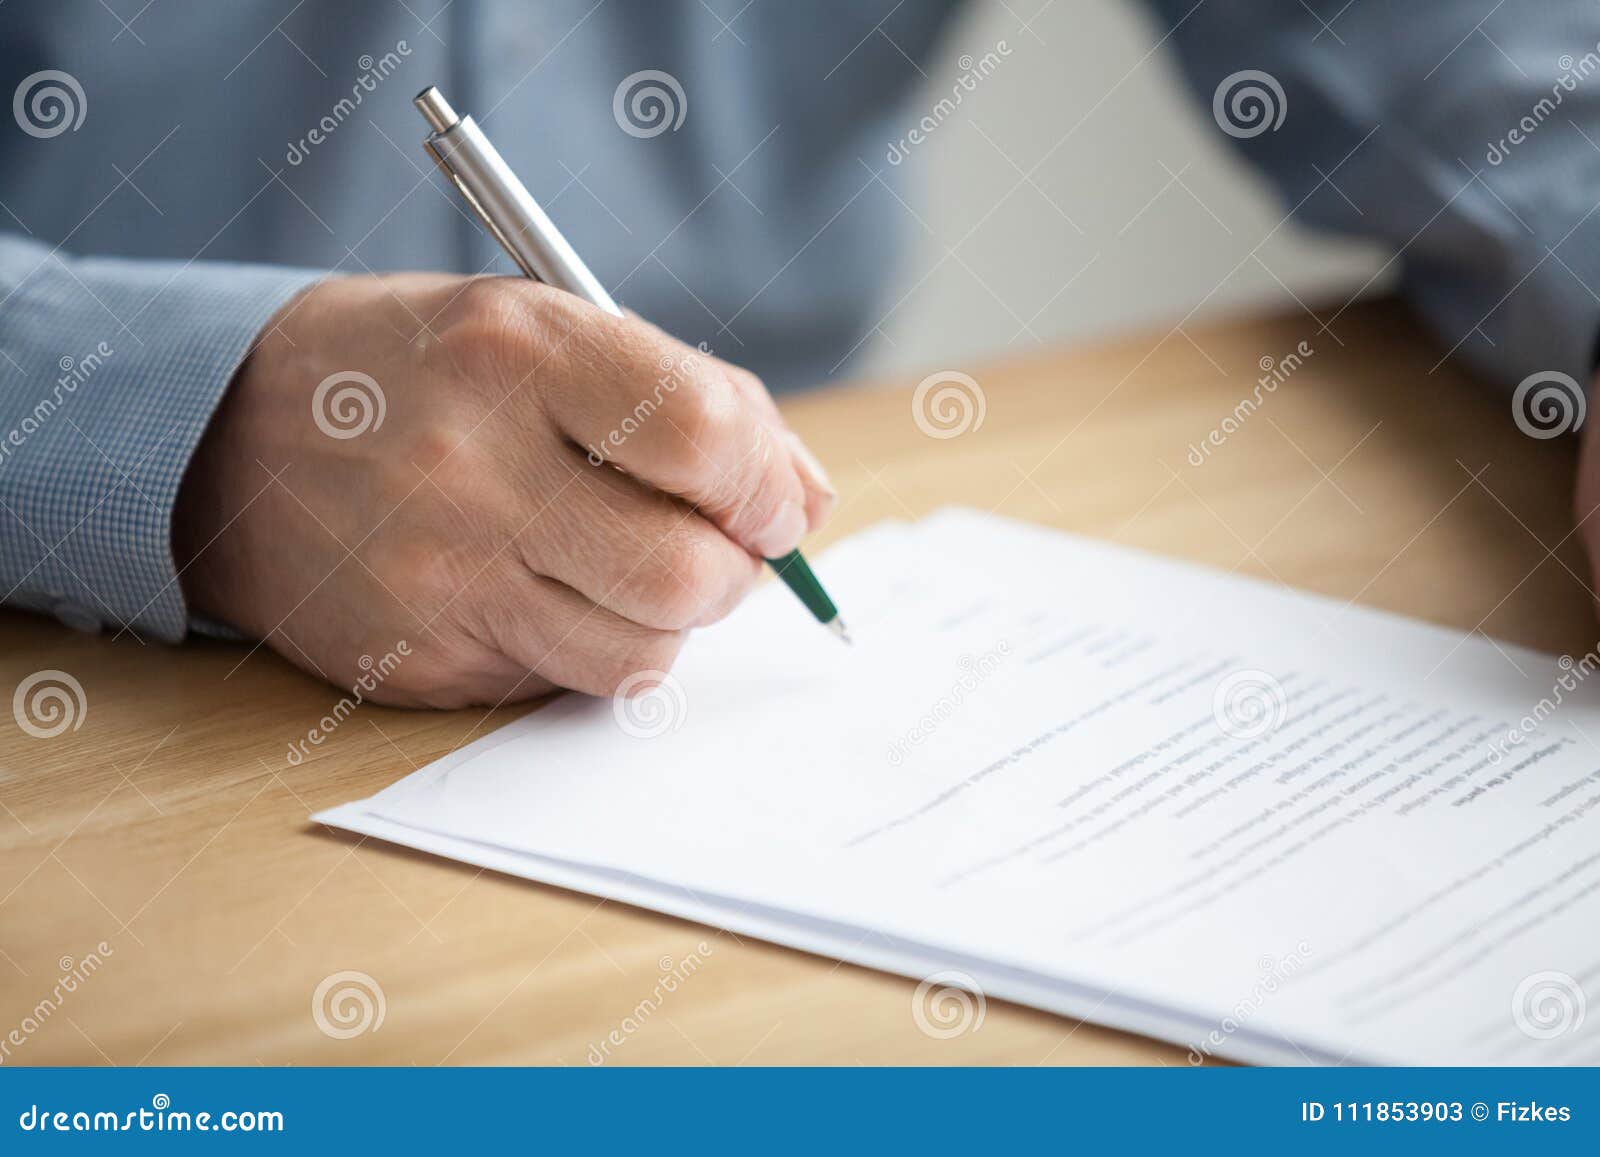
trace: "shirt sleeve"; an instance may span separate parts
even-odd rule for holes
[[[322,275],[313,271],[216,263],[79,258],[31,241],[0,234],[0,602],[51,614],[81,630],[128,627],[144,636],[177,642],[190,627],[171,547],[172,514],[183,473],[227,385],[262,327],[292,295]]]
[[[1342,0],[1148,0],[1198,97],[1233,144],[1275,184],[1298,219],[1322,229],[1380,239],[1393,247],[1403,290],[1453,356],[1508,384],[1536,373],[1562,373],[1584,384],[1594,370],[1600,303],[1600,6],[1571,0],[1422,0],[1349,4]]]

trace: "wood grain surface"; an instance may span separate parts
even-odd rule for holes
[[[606,1063],[765,1064],[794,1063],[1188,1063],[1183,1049],[989,1000],[980,1024],[949,1040],[918,1031],[909,981],[338,833],[307,822],[313,811],[365,796],[527,709],[416,714],[364,706],[297,767],[285,753],[341,696],[265,651],[209,641],[178,647],[73,633],[44,618],[0,613],[0,693],[44,669],[69,672],[85,693],[75,729],[40,740],[0,711],[0,1055],[7,1064],[591,1063],[593,1047],[629,1024]],[[1395,305],[1378,301],[1317,321],[1305,314],[1178,329],[962,370],[982,388],[982,424],[952,438],[929,437],[913,418],[913,381],[818,391],[784,407],[832,471],[842,502],[823,542],[888,517],[915,517],[943,504],[962,503],[1551,651],[1583,653],[1596,639],[1586,565],[1571,533],[1571,439],[1533,440],[1514,426],[1507,394],[1465,378]],[[338,972],[364,973],[383,994],[383,1022],[347,1039],[323,1031],[312,1011],[317,986]],[[1192,450],[1255,392],[1265,358],[1279,364],[1304,340],[1312,354],[1204,457]],[[640,1017],[661,966],[699,955],[694,975]],[[98,958],[93,974],[58,992],[62,971],[81,973]]]

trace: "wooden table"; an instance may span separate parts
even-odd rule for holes
[[[991,1000],[981,1027],[945,1041],[922,1034],[911,1016],[912,982],[323,829],[306,819],[315,810],[368,795],[517,712],[410,713],[365,707],[300,767],[286,763],[287,744],[339,696],[262,650],[228,679],[243,650],[211,642],[176,648],[71,633],[44,619],[0,614],[0,693],[44,667],[72,672],[87,696],[81,727],[50,739],[31,738],[0,713],[0,1052],[8,1063],[544,1063],[577,1065],[653,991],[661,959],[679,960],[708,942],[699,971],[611,1052],[611,1063],[1186,1063],[1184,1050]],[[1595,640],[1586,566],[1569,529],[1574,446],[1520,435],[1504,394],[1464,378],[1392,303],[1342,311],[1325,332],[1306,314],[1158,333],[966,370],[980,383],[987,404],[981,427],[947,440],[928,437],[911,418],[911,387],[822,391],[786,408],[830,466],[843,494],[830,536],[959,502],[1553,651],[1583,654]],[[377,1030],[338,1040],[317,1028],[311,1002],[320,981],[341,970],[365,973],[382,989],[386,1014]],[[1197,467],[1189,452],[1253,391],[1264,357],[1280,361],[1304,339],[1314,353]],[[95,951],[99,970],[53,1001],[61,968],[80,971]]]

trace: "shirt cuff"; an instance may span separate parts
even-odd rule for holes
[[[294,294],[325,275],[317,271],[214,263],[168,263],[103,259],[75,260],[28,245],[0,244],[0,291],[10,291],[0,346],[11,365],[0,362],[0,595],[10,604],[47,613],[78,629],[127,628],[145,636],[175,643],[187,634],[190,622],[172,552],[172,517],[181,480],[216,407],[263,326]]]

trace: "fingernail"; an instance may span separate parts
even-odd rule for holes
[[[807,484],[824,493],[830,498],[837,498],[837,493],[821,463],[798,436],[791,433],[790,440],[797,466]]]
[[[763,529],[754,537],[753,544],[763,557],[774,558],[787,554],[798,546],[807,529],[807,520],[803,507],[796,502],[786,501]]]

